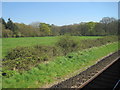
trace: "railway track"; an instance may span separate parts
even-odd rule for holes
[[[118,60],[105,70],[94,79],[82,88],[82,90],[86,90],[88,88],[112,88],[113,89],[119,80],[120,78],[120,59]],[[118,89],[120,90],[120,88]]]
[[[117,82],[118,82],[120,78],[119,74],[120,76],[120,55],[119,57],[120,53],[120,50],[116,52],[111,54],[108,56],[107,56],[101,60],[99,61],[94,65],[90,67],[84,71],[75,76],[68,79],[57,84],[50,87],[51,88],[82,88],[80,89],[85,90],[87,88],[114,88]],[[117,85],[116,87],[118,87]]]

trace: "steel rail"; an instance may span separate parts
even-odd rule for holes
[[[84,83],[77,88],[82,88],[94,79],[104,71],[109,67],[120,58],[120,56],[117,58],[108,65],[102,69],[102,70],[97,73],[92,77],[89,79]]]
[[[113,90],[117,89],[116,88],[120,82],[120,80],[118,80],[118,81],[115,85],[113,89]]]

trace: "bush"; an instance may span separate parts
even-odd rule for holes
[[[17,58],[13,60],[9,60],[3,61],[3,71],[6,70],[20,71],[19,72],[21,71],[28,70],[32,68],[34,66],[39,62],[41,62],[37,60],[33,60],[33,59],[29,57],[30,58],[27,57],[25,58]]]
[[[74,39],[70,36],[63,36],[63,38],[62,36],[56,44],[56,46],[57,46],[61,49],[63,54],[66,55],[68,53],[75,51],[77,51],[80,45],[78,41]]]
[[[85,49],[99,46],[104,45],[108,43],[112,43],[113,42],[118,41],[118,37],[116,36],[107,36],[93,40],[81,40],[81,49]]]
[[[61,55],[61,52],[59,48],[55,46],[46,46],[36,45],[35,48],[36,49],[39,51],[41,52],[39,53],[44,53],[45,56],[46,54],[52,58],[52,57]]]
[[[8,56],[7,54],[6,59],[15,60],[13,59],[19,58],[32,57],[33,55],[37,55],[36,51],[37,52],[33,47],[17,47],[8,52]]]
[[[19,72],[26,70],[28,70],[35,66],[44,61],[47,61],[53,59],[55,57],[60,55],[60,51],[57,47],[53,46],[47,46],[35,45],[37,46],[29,47],[17,47],[11,50],[5,58],[3,62],[3,66],[4,70],[10,70],[21,71]]]

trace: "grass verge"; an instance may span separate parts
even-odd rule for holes
[[[114,52],[118,50],[118,43],[116,42],[117,43],[113,43],[105,45],[99,47],[95,47],[90,49],[83,50],[76,53],[70,53],[66,56],[62,56],[55,59],[56,60],[50,61],[51,62],[45,64],[45,63],[40,64],[36,67],[32,69],[29,71],[27,71],[24,73],[23,74],[15,73],[15,75],[9,78],[3,78],[3,88],[38,88],[43,86],[43,85],[52,83],[57,80],[66,76],[67,75],[72,73],[80,69],[82,69],[86,67],[90,66],[96,63],[97,60],[109,54],[110,53]]]

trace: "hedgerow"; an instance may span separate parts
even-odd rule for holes
[[[9,70],[16,71],[21,73],[27,70],[29,70],[34,67],[43,62],[46,61],[52,60],[58,56],[64,56],[68,54],[69,53],[83,50],[84,49],[95,47],[107,44],[107,43],[111,43],[116,41],[118,40],[116,36],[107,36],[105,37],[92,40],[81,40],[79,41],[74,39],[70,36],[64,36],[60,38],[56,44],[57,45],[51,46],[44,46],[40,45],[25,47],[17,47],[11,50],[3,60],[3,72],[6,73],[7,73],[8,76],[13,76],[11,75],[12,73],[9,75],[8,74],[10,74],[6,71]],[[70,56],[68,56],[68,58],[73,58]]]

